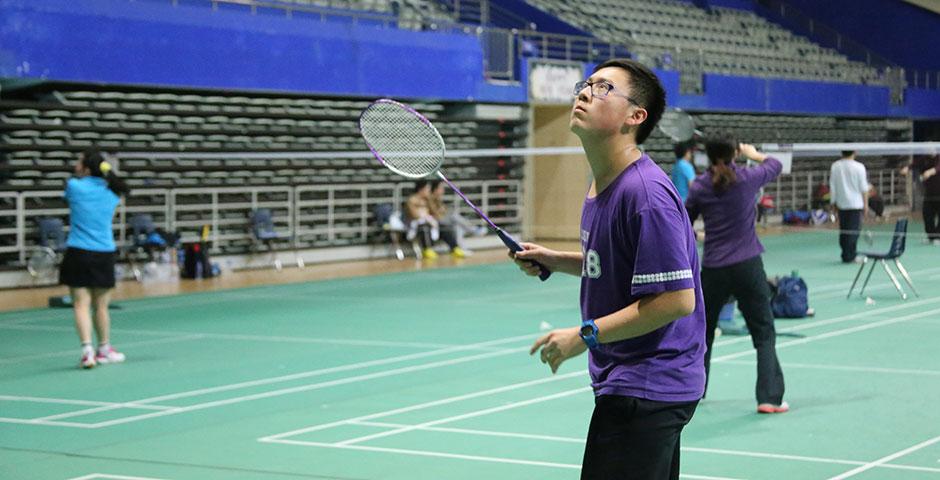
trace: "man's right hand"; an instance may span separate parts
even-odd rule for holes
[[[540,272],[539,268],[534,262],[539,263],[551,271],[556,271],[555,261],[559,253],[536,244],[531,243],[521,242],[519,245],[523,247],[523,251],[515,252],[510,251],[509,255],[523,272],[530,276],[538,276]]]

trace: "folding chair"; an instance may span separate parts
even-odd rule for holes
[[[874,259],[881,263],[885,271],[901,296],[902,299],[906,300],[907,296],[896,277],[887,264],[886,260],[893,260],[895,265],[902,277],[917,297],[919,296],[908,273],[899,260],[900,257],[905,251],[908,220],[905,218],[897,221],[890,248],[886,253],[866,252],[858,252],[866,258],[861,265],[846,298],[850,298],[851,294],[855,287],[856,283],[869,260],[873,260],[871,268],[860,290],[859,296],[863,295],[865,289],[875,267]]]

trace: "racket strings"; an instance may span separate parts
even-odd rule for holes
[[[391,103],[376,103],[369,107],[362,117],[360,125],[364,137],[369,145],[381,158],[387,166],[408,176],[421,177],[434,173],[440,166],[444,147],[442,139],[433,127],[424,122],[412,112],[398,105]]]

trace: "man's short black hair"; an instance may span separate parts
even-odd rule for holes
[[[683,158],[688,153],[694,149],[694,144],[690,141],[688,142],[681,142],[674,144],[674,150],[675,158]]]
[[[856,154],[856,151],[849,150],[845,150],[841,151],[842,158],[848,158]]]
[[[643,108],[649,113],[647,119],[638,127],[636,137],[637,144],[642,144],[649,136],[655,128],[662,116],[666,102],[666,93],[659,79],[652,70],[635,60],[622,58],[616,58],[605,61],[594,68],[594,73],[601,69],[609,67],[616,67],[627,71],[629,75],[630,89],[630,96]]]

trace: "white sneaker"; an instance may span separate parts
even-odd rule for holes
[[[80,362],[79,366],[84,369],[90,369],[95,367],[97,363],[96,361],[96,357],[93,351],[90,350],[83,352]]]
[[[102,364],[113,363],[119,363],[124,362],[126,358],[124,354],[117,351],[112,347],[109,346],[107,351],[99,350],[96,356],[97,362]]]
[[[935,246],[940,246],[940,239],[935,239],[930,243]]]

